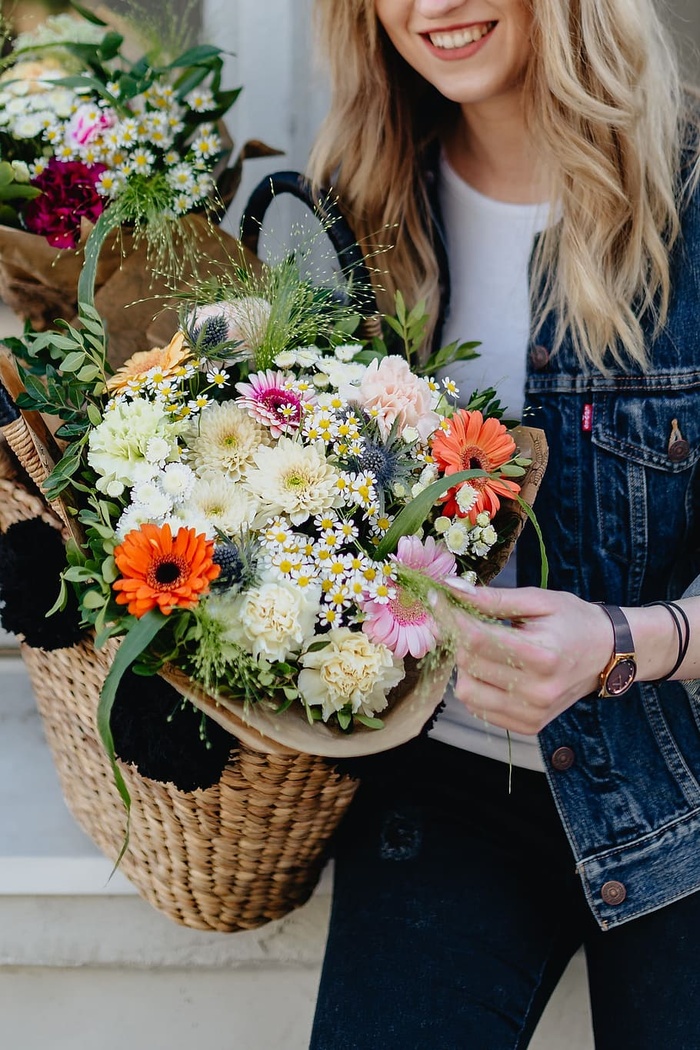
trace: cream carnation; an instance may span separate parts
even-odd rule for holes
[[[426,380],[412,373],[406,361],[396,356],[387,356],[378,363],[375,358],[369,365],[359,386],[340,387],[340,395],[357,403],[376,420],[383,438],[388,437],[393,425],[397,421],[399,434],[407,427],[414,427],[424,442],[439,425],[440,418],[432,409],[432,393]]]
[[[320,598],[320,588],[300,589],[287,582],[269,580],[240,594],[232,604],[229,624],[224,632],[224,641],[236,644],[256,657],[262,657],[271,661],[284,661],[293,653],[300,651],[306,641],[312,637]]]
[[[189,444],[188,463],[201,477],[209,474],[224,475],[231,480],[238,481],[253,464],[255,454],[261,445],[269,444],[271,438],[268,430],[250,417],[245,411],[231,401],[227,401],[220,404],[211,404],[203,410],[199,418],[199,427],[197,435]]]
[[[322,637],[328,644],[319,651],[305,653],[302,658],[302,668],[298,682],[300,691],[307,706],[321,706],[323,720],[327,721],[331,716],[349,705],[353,714],[372,716],[387,707],[387,693],[405,677],[403,662],[395,657],[385,645],[371,642],[365,634],[343,627],[332,630]]]
[[[159,464],[149,462],[148,455],[150,442],[155,438],[163,438],[169,451],[162,457],[160,464],[179,459],[177,440],[183,424],[174,423],[166,416],[160,403],[137,397],[131,401],[116,402],[106,414],[102,422],[91,431],[88,442],[88,462],[99,476],[96,486],[99,491],[115,494],[115,485],[130,487],[153,476],[159,470]]]
[[[248,472],[247,484],[252,493],[256,494],[261,502],[261,508],[270,517],[280,514],[287,515],[294,525],[299,525],[315,514],[321,514],[340,504],[342,498],[338,489],[339,476],[333,466],[326,460],[323,441],[317,441],[309,445],[303,445],[290,438],[282,437],[274,448],[260,448],[254,457],[257,468]]]

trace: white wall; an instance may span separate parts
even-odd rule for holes
[[[241,210],[252,189],[268,172],[283,169],[304,170],[313,137],[327,106],[327,94],[323,78],[312,58],[311,0],[203,0],[204,38],[233,53],[225,66],[225,87],[243,86],[244,90],[227,119],[227,123],[238,148],[248,139],[261,139],[269,145],[285,151],[285,156],[245,162],[242,187],[230,211],[226,226],[233,232],[237,227]]]

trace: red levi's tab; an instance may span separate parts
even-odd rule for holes
[[[590,403],[585,403],[583,407],[581,419],[581,430],[585,433],[589,433],[592,431],[593,421],[593,405]]]

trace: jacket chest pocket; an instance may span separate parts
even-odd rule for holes
[[[668,579],[675,561],[687,549],[696,514],[694,484],[700,453],[700,392],[676,394],[614,392],[594,395],[592,429],[595,517],[600,545],[606,554],[628,567],[630,596],[639,595],[644,575]]]

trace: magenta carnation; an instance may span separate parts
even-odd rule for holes
[[[289,380],[281,373],[268,370],[248,376],[249,381],[236,383],[236,388],[242,396],[236,399],[238,404],[260,423],[269,428],[273,438],[299,430],[304,414],[304,404],[313,401],[312,395],[299,391],[288,385]]]
[[[440,632],[437,623],[422,601],[398,583],[393,597],[381,602],[371,598],[363,600],[362,607],[366,617],[362,625],[364,633],[375,643],[383,643],[398,657],[405,657],[408,653],[418,659],[424,656],[436,646],[440,639]],[[437,581],[443,581],[456,573],[455,556],[441,543],[429,537],[422,542],[417,536],[401,537],[392,559],[398,564],[417,571]]]
[[[75,248],[80,241],[81,221],[83,217],[94,223],[104,209],[105,202],[96,189],[96,182],[106,166],[99,164],[87,165],[80,161],[61,161],[51,157],[43,172],[32,180],[32,184],[43,191],[41,195],[29,202],[24,213],[24,220],[27,230],[45,237],[49,244],[57,248]]]

